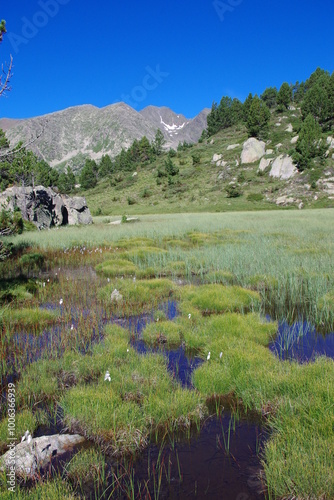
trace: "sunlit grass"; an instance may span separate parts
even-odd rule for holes
[[[26,308],[20,309],[16,309],[6,308],[2,315],[2,319],[5,326],[11,331],[20,330],[26,330],[37,333],[47,326],[53,323],[57,320],[57,316],[54,312],[38,309],[36,308],[32,309]]]
[[[200,287],[190,286],[185,287],[182,289],[181,296],[192,304],[204,314],[219,313],[237,311],[246,311],[252,309],[258,309],[260,304],[260,296],[255,292],[243,289],[244,288],[233,286],[226,287],[219,285],[204,285]]]
[[[69,484],[66,483],[62,478],[58,477],[56,479],[45,482],[37,482],[35,486],[28,490],[16,485],[15,493],[8,490],[5,477],[0,479],[0,487],[1,499],[6,500],[29,500],[75,500],[76,497]]]
[[[178,324],[173,322],[167,321],[159,321],[154,323],[147,325],[143,332],[142,336],[145,343],[149,345],[156,346],[165,346],[169,348],[176,347],[180,345],[181,341],[181,332],[182,330]]]
[[[176,298],[178,295],[178,290],[175,284],[171,281],[166,279],[146,280],[125,280],[120,280],[114,281],[99,291],[98,295],[104,306],[109,309],[115,314],[122,316],[126,316],[138,314],[151,311],[155,307],[172,297]],[[116,289],[121,296],[117,300],[111,295]]]
[[[94,490],[99,497],[98,492],[102,495],[103,488],[106,478],[106,466],[105,457],[102,452],[92,448],[86,450],[82,450],[77,453],[66,466],[66,475],[70,482],[76,490],[80,492],[81,495],[85,495],[87,488]]]
[[[201,396],[191,391],[176,386],[167,370],[165,359],[160,355],[139,355],[126,341],[127,332],[119,327],[115,326],[107,328],[105,342],[95,348],[92,356],[85,356],[87,363],[100,363],[101,374],[96,383],[88,385],[80,383],[65,393],[60,403],[64,411],[65,422],[71,427],[98,441],[102,440],[106,446],[111,446],[115,454],[134,452],[146,445],[149,435],[160,428],[173,429],[189,425],[194,422],[199,423],[205,412]],[[108,370],[112,381],[104,380],[104,374]]]
[[[131,262],[127,260],[123,259],[116,259],[112,260],[108,260],[96,266],[97,271],[102,273],[104,276],[112,278],[118,276],[130,276],[136,274],[137,266]]]

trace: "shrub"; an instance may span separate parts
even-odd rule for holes
[[[36,252],[34,253],[29,253],[25,254],[19,259],[19,263],[22,269],[28,272],[28,271],[37,270],[41,268],[43,266],[44,262],[44,256],[41,254]]]
[[[151,193],[149,189],[147,188],[143,188],[145,189],[141,192],[140,197],[143,198],[149,198],[151,195]]]
[[[129,196],[128,197],[127,199],[128,205],[132,205],[136,204],[136,200],[133,198]]]
[[[196,152],[191,155],[192,157],[193,164],[194,166],[198,166],[199,165],[201,161],[201,157],[199,153],[197,152]]]
[[[229,184],[225,189],[228,198],[234,198],[239,197],[243,194],[242,191],[238,185],[234,184]]]
[[[179,172],[179,168],[174,164],[170,158],[167,158],[169,159],[165,161],[165,171],[168,177],[169,176],[174,176],[178,174]]]
[[[265,198],[264,197],[261,193],[250,193],[249,195],[248,193],[247,199],[248,201],[257,202],[261,201]]]

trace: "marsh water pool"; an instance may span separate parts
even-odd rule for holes
[[[294,360],[301,363],[314,361],[318,356],[326,356],[334,359],[334,332],[325,334],[321,333],[312,325],[305,321],[297,321],[290,325],[284,321],[279,322],[277,334],[269,346],[270,350],[276,354],[281,360]]]

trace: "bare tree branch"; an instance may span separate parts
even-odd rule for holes
[[[15,148],[9,151],[3,152],[5,153],[0,154],[0,162],[2,158],[5,158],[16,155],[17,154],[21,151],[25,149],[29,146],[35,142],[42,136],[44,132],[44,127],[36,136],[36,137],[31,138],[31,140],[26,143],[22,145],[18,148]]]
[[[13,75],[13,59],[11,55],[10,58],[10,63],[8,67],[7,65],[7,69],[6,71],[3,64],[2,67],[2,73],[0,76],[0,96],[6,92],[11,90],[10,85],[9,87],[10,80]]]

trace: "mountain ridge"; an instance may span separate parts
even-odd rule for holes
[[[48,163],[52,167],[61,170],[68,164],[75,171],[79,171],[87,157],[98,161],[105,154],[115,157],[123,148],[127,149],[135,139],[139,140],[145,135],[150,141],[154,139],[157,129],[161,129],[166,141],[165,148],[176,148],[179,142],[197,142],[206,126],[206,118],[210,110],[206,108],[193,118],[189,119],[167,107],[148,106],[141,111],[137,111],[123,101],[100,108],[90,104],[69,107],[52,113],[26,119],[12,119],[4,118],[0,119],[0,126],[5,132],[13,147],[19,142],[29,143],[33,137],[40,137],[27,147]]]

